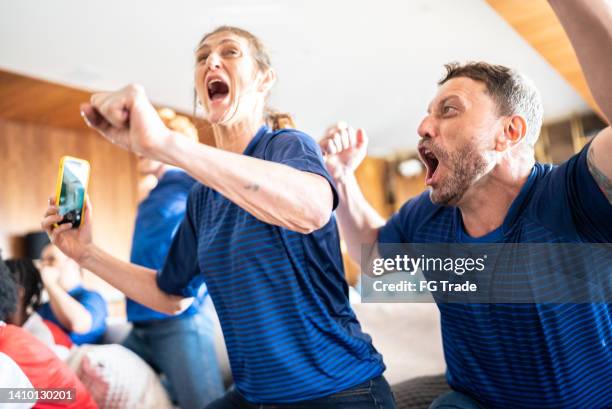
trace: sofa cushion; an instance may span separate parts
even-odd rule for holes
[[[442,373],[441,375],[427,376],[419,377],[396,384],[391,387],[395,397],[397,409],[427,409],[432,402],[439,396],[451,390],[446,381],[445,377]]]

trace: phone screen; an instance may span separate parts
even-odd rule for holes
[[[89,175],[89,167],[87,163],[68,159],[64,161],[60,198],[58,204],[59,210],[59,214],[64,216],[63,220],[59,223],[71,223],[74,228],[79,227],[81,222],[86,188]]]

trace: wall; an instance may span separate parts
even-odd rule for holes
[[[365,198],[383,218],[387,219],[409,199],[419,194],[425,190],[425,173],[412,177],[402,177],[397,170],[398,160],[373,157],[366,157],[362,163],[356,171],[356,178]],[[343,246],[343,257],[347,280],[352,286],[359,281],[360,267],[356,262],[349,258],[344,245]]]
[[[69,130],[0,119],[0,247],[4,248],[3,257],[22,256],[23,248],[18,238],[28,232],[40,230],[40,222],[47,205],[47,200],[54,192],[60,156],[69,155],[89,160],[91,164],[91,174],[89,190],[93,211],[93,239],[101,248],[126,261],[129,257],[133,224],[137,202],[137,170],[135,157],[105,141],[92,131]],[[85,281],[98,287],[105,287],[98,278],[87,273]]]

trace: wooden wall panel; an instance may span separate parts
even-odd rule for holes
[[[366,199],[384,218],[391,214],[391,207],[387,200],[386,186],[387,170],[387,161],[386,159],[367,156],[356,171],[356,177],[359,184]],[[351,285],[355,285],[359,280],[360,266],[348,256],[344,243],[342,243],[343,259],[347,281]]]
[[[426,187],[424,183],[425,174],[409,178],[403,177],[397,173],[396,162],[388,159],[368,156],[364,160],[356,172],[356,178],[366,199],[379,213],[383,217],[387,219],[409,199],[421,193]],[[352,285],[359,281],[360,266],[348,257],[343,245],[343,256],[345,269],[348,283]],[[391,197],[394,201],[390,202]]]
[[[356,171],[356,178],[367,200],[383,217],[387,217],[391,215],[393,209],[388,200],[387,186],[389,163],[386,159],[368,156],[364,160]]]
[[[80,131],[38,126],[19,122],[0,120],[0,246],[5,247],[4,257],[19,256],[20,250],[16,237],[32,231],[40,230],[41,217],[47,206],[47,198],[54,194],[55,184],[60,156],[69,155],[89,160],[91,164],[91,176],[89,190],[94,212],[93,231],[94,240],[101,248],[122,259],[128,260],[137,199],[137,174],[135,157],[105,141],[92,131]],[[96,287],[102,284],[90,275],[86,279]]]
[[[11,121],[28,123],[48,127],[67,129],[76,131],[89,132],[88,128],[80,116],[79,109],[81,103],[89,101],[92,92],[86,91],[25,76],[11,72],[0,70],[0,118]],[[197,125],[201,142],[214,146],[214,140],[210,124],[203,120],[196,119],[191,115],[179,111],[178,113],[188,117]]]
[[[601,113],[590,91],[570,41],[549,4],[546,0],[486,0],[489,5],[503,18],[554,68],[564,77],[585,100],[595,112]]]
[[[87,127],[79,116],[79,104],[88,101],[91,94],[89,92],[29,77],[6,71],[0,70],[0,114],[4,119],[34,123],[41,125],[85,131]]]
[[[421,175],[410,177],[404,177],[398,174],[393,179],[391,186],[393,190],[395,200],[393,204],[393,211],[398,211],[406,201],[422,193],[427,187],[425,184],[425,173],[419,174]]]

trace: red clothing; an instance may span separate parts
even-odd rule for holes
[[[64,346],[69,349],[72,347],[73,343],[69,336],[58,326],[52,322],[48,320],[43,320],[44,324],[48,327],[53,337],[55,344]]]
[[[63,362],[46,346],[39,340],[21,328],[13,325],[0,325],[0,350],[13,359],[29,379],[34,388],[72,388],[76,391],[74,402],[40,402],[35,404],[34,408],[46,409],[63,408],[71,408],[98,409],[96,404],[84,386],[73,371]]]

